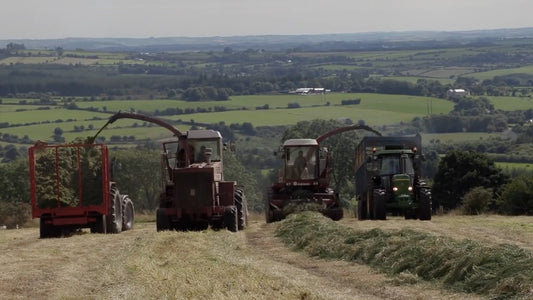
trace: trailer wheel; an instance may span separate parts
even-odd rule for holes
[[[91,233],[103,233],[103,234],[107,233],[107,227],[106,216],[104,215],[100,215],[96,217],[96,219],[95,223],[91,226],[90,231],[91,229]]]
[[[246,197],[244,196],[244,192],[240,189],[236,189],[235,192],[234,197],[234,201],[236,205],[238,213],[238,230],[241,230],[245,229],[248,223],[248,210]]]
[[[45,223],[46,219],[47,218],[41,217],[40,220],[40,238],[48,238],[55,237],[59,236],[59,235],[61,231],[53,225]]]
[[[120,233],[122,230],[122,212],[121,197],[118,190],[115,186],[112,186],[109,197],[110,197],[109,202],[110,207],[109,211],[109,215],[107,219],[107,233]]]
[[[420,193],[419,197],[420,201],[419,208],[419,219],[422,220],[431,220],[431,213],[432,209],[431,196],[430,192],[426,190],[422,190],[418,193]]]
[[[386,212],[385,199],[384,197],[379,190],[374,190],[373,195],[373,215],[374,219],[379,220],[386,220]]]
[[[125,231],[132,229],[134,221],[134,207],[132,202],[128,195],[124,195],[122,200],[124,208],[123,211],[122,226],[122,230]]]
[[[165,213],[164,214],[165,210],[164,208],[158,208],[156,212],[156,229],[158,232],[161,231],[170,230],[170,223],[169,218]]]
[[[224,217],[224,224],[227,229],[232,232],[237,232],[238,230],[238,216],[237,207],[235,206],[228,206],[225,208]]]

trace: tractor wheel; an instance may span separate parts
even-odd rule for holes
[[[91,233],[103,233],[103,234],[107,233],[107,227],[106,216],[104,215],[100,215],[96,217],[96,219],[95,223],[91,226],[90,231],[91,229]]]
[[[374,191],[373,198],[373,215],[374,219],[379,220],[386,220],[386,213],[385,198],[381,195],[380,195],[379,191]]]
[[[236,189],[234,196],[234,201],[236,205],[238,213],[238,230],[242,230],[245,229],[248,223],[248,210],[246,197],[244,195],[243,191],[240,189]]]
[[[109,206],[110,204],[109,214],[107,218],[107,233],[120,233],[122,230],[122,210],[121,197],[118,190],[115,186],[112,186],[109,197]]]
[[[418,193],[420,193],[419,197],[420,201],[419,208],[419,219],[422,220],[431,220],[432,205],[431,200],[431,195],[428,191],[424,190],[422,190]]]
[[[229,231],[233,232],[237,232],[238,230],[238,216],[237,207],[235,206],[228,206],[225,208],[224,219],[224,225]]]
[[[171,229],[170,224],[169,218],[165,213],[164,214],[165,210],[164,208],[158,208],[156,214],[156,228],[158,232],[160,231],[164,231],[169,230]]]
[[[122,204],[124,208],[123,211],[122,226],[122,230],[125,231],[132,229],[134,221],[134,207],[132,202],[128,195],[123,195],[122,198]]]

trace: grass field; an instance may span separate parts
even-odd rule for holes
[[[486,96],[494,106],[495,109],[504,110],[504,111],[523,110],[533,109],[533,99],[528,97],[504,97]]]
[[[474,73],[468,74],[468,76],[473,77],[481,81],[485,80],[492,79],[496,76],[501,76],[513,74],[533,74],[533,65],[517,68],[501,69],[483,72]]]
[[[445,144],[451,144],[461,142],[476,141],[499,137],[500,133],[471,132],[470,132],[462,132],[458,133],[441,133],[437,134],[427,133],[422,133],[423,141],[425,145],[430,143],[437,142]]]
[[[496,162],[496,166],[497,166],[505,171],[509,171],[514,169],[516,170],[533,172],[533,164],[529,163],[524,163],[504,162]]]
[[[214,112],[174,115],[160,118],[210,124],[222,122],[229,124],[249,122],[256,126],[293,125],[300,121],[316,119],[351,119],[354,123],[363,119],[367,125],[376,126],[410,121],[414,118],[427,115],[429,106],[434,113],[448,113],[454,105],[447,100],[424,97],[355,93],[333,93],[324,95],[270,95],[236,96],[227,101],[212,101],[192,102],[165,99],[141,100],[74,101],[79,108],[93,108],[99,111],[67,110],[61,105],[51,106],[47,109],[37,109],[44,107],[35,105],[18,105],[20,100],[6,99],[0,107],[3,123],[24,125],[15,127],[1,128],[0,133],[21,136],[28,135],[29,139],[49,141],[56,127],[61,128],[67,141],[77,137],[92,136],[105,123],[112,113],[120,111],[143,111],[151,113],[169,108],[192,109],[203,108]],[[101,134],[109,138],[111,135],[128,136],[133,135],[137,139],[150,138],[157,139],[167,133],[156,127],[142,127],[144,122],[124,119],[113,124]],[[342,100],[361,99],[361,103],[357,105],[341,105]],[[224,107],[230,111],[214,113],[215,106]],[[85,132],[71,132],[75,126],[85,128]],[[297,103],[301,108],[288,109],[289,103]],[[266,104],[269,110],[256,110]],[[125,128],[137,122],[138,128]],[[183,125],[179,130],[186,130],[189,128]],[[90,126],[94,127],[92,132],[86,129]],[[33,99],[26,102],[32,103]]]
[[[41,105],[31,105],[34,100],[26,99],[27,105],[19,105],[20,99],[3,99],[0,107],[1,121],[25,126],[10,127],[0,129],[0,133],[16,135],[20,137],[27,135],[30,139],[50,141],[55,128],[61,128],[67,141],[80,137],[92,136],[105,123],[112,113],[120,111],[144,111],[150,113],[167,109],[194,109],[201,108],[212,112],[174,115],[161,117],[169,120],[210,124],[223,122],[227,125],[248,122],[256,126],[293,125],[301,121],[317,119],[349,119],[353,122],[363,121],[370,126],[378,126],[396,124],[402,122],[410,122],[413,118],[427,116],[429,109],[433,114],[448,113],[455,105],[450,101],[438,98],[362,93],[330,93],[323,95],[297,95],[293,94],[233,96],[227,101],[207,101],[193,102],[178,100],[158,99],[90,101],[74,100],[77,106],[83,109],[92,108],[99,111],[73,110],[66,110],[58,99],[59,105],[43,109]],[[123,119],[111,125],[101,135],[108,138],[113,135],[126,136],[133,136],[137,139],[152,138],[157,140],[168,133],[157,127],[147,127],[142,121]],[[436,141],[443,143],[451,143],[484,139],[499,136],[499,133],[454,133],[452,134],[423,134],[425,143]],[[533,100],[526,97],[489,97],[495,108],[505,110],[530,109],[533,105]],[[362,99],[359,105],[341,105],[342,100]],[[216,106],[225,107],[228,111],[214,112]],[[84,132],[71,132],[76,127],[85,127]],[[301,107],[288,109],[288,105],[296,103]],[[190,126],[178,126],[184,132]],[[268,105],[269,109],[256,109]],[[136,123],[138,128],[129,127]],[[37,122],[41,124],[24,125]],[[94,130],[87,130],[90,125]]]
[[[488,299],[491,295],[460,292],[439,280],[425,280],[415,272],[406,271],[417,265],[405,265],[405,272],[390,276],[378,269],[388,263],[393,254],[403,254],[407,257],[417,256],[418,251],[394,252],[389,256],[380,255],[391,246],[401,250],[401,241],[407,238],[393,232],[425,232],[437,240],[434,244],[435,250],[430,255],[443,255],[443,263],[457,256],[448,255],[465,249],[458,247],[465,238],[492,250],[499,243],[514,245],[531,252],[533,231],[531,217],[477,216],[438,216],[427,222],[393,217],[385,221],[360,221],[348,216],[335,224],[347,230],[354,230],[361,239],[369,237],[364,243],[352,243],[346,238],[339,248],[330,247],[343,238],[332,230],[322,248],[324,254],[348,246],[363,247],[370,242],[377,243],[372,253],[369,247],[360,252],[350,251],[346,258],[378,258],[374,266],[334,259],[321,259],[287,246],[273,232],[288,222],[265,224],[262,215],[250,215],[250,223],[246,230],[233,233],[227,231],[157,232],[153,214],[147,217],[136,216],[133,230],[117,234],[90,234],[87,230],[66,238],[39,239],[39,229],[35,227],[0,231],[0,260],[3,278],[0,282],[0,299],[252,299],[333,299],[337,300],[368,299],[449,299]],[[329,229],[331,221],[323,220],[325,226],[306,226],[304,238],[314,240],[324,236],[313,233]],[[520,283],[520,278],[508,282],[509,291]],[[472,254],[466,254],[463,263],[470,267]],[[289,223],[284,226],[296,229],[305,226],[303,222],[294,226]],[[526,272],[512,270],[515,277]],[[486,270],[486,274],[493,275],[494,268]],[[421,245],[413,245],[413,250],[420,250]],[[478,271],[465,268],[467,274]],[[392,241],[388,245],[384,242],[386,238]]]

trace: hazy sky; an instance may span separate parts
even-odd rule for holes
[[[434,30],[450,31],[464,30],[533,27],[533,0],[324,0],[177,0],[21,0],[5,1],[0,7],[0,39],[36,39],[78,37],[156,37],[179,36],[228,36],[278,34],[284,35],[297,34],[348,33],[385,31]]]

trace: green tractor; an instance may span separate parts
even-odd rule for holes
[[[420,172],[420,163],[424,156],[420,154],[421,144],[420,134],[413,137],[364,137],[356,150],[356,194],[357,202],[356,215],[359,220],[372,219],[385,220],[388,213],[395,215],[402,215],[407,219],[430,220],[432,208],[430,187],[422,180]]]

